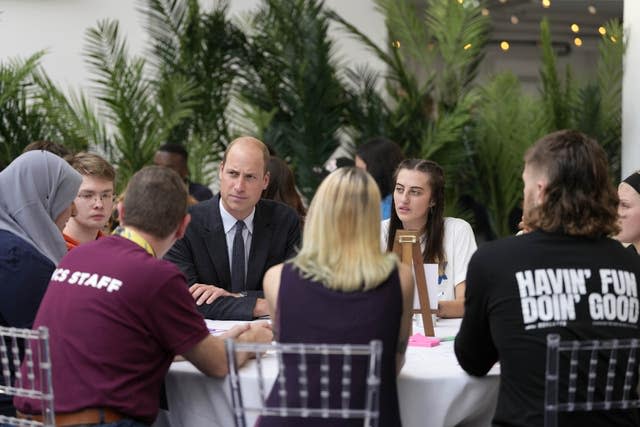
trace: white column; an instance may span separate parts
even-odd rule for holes
[[[640,0],[624,0],[624,29],[628,38],[624,62],[624,72],[622,90],[622,140],[621,155],[622,161],[621,174],[623,179],[634,171],[640,169],[640,80],[638,76],[640,72]]]

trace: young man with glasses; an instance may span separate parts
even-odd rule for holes
[[[102,232],[110,217],[113,208],[115,172],[113,166],[100,156],[90,153],[82,152],[76,154],[68,160],[71,166],[82,174],[83,180],[74,203],[75,207],[69,220],[64,228],[63,235],[69,251],[81,244],[94,240],[103,236]]]

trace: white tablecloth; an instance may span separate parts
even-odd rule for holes
[[[499,383],[499,372],[497,366],[484,378],[471,377],[462,371],[456,360],[453,349],[453,341],[448,341],[432,348],[410,346],[407,351],[405,364],[398,378],[398,387],[401,417],[404,427],[439,426],[489,426],[496,405]],[[224,380],[210,378],[201,373],[188,362],[174,362],[166,378],[166,386],[169,411],[162,411],[153,427],[233,427],[233,421],[228,383]],[[448,320],[438,319],[436,326],[436,337],[454,336],[461,322],[456,319]],[[253,400],[257,399],[257,390],[251,383],[242,383],[251,386],[243,388],[244,397]],[[209,324],[219,329],[228,329],[233,322],[215,322]],[[275,377],[277,370],[274,362],[269,376]],[[249,378],[242,381],[253,381]],[[250,369],[250,363],[245,369]]]

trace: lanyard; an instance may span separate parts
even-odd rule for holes
[[[124,227],[117,227],[112,234],[118,236],[122,237],[131,241],[135,243],[141,247],[152,256],[156,257],[155,256],[155,251],[151,246],[141,235],[134,231],[128,228]]]

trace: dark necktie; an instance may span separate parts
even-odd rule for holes
[[[232,265],[231,272],[232,292],[237,293],[242,293],[246,291],[245,284],[245,252],[244,241],[242,232],[245,225],[243,221],[237,221],[235,227],[236,227],[232,251]]]

